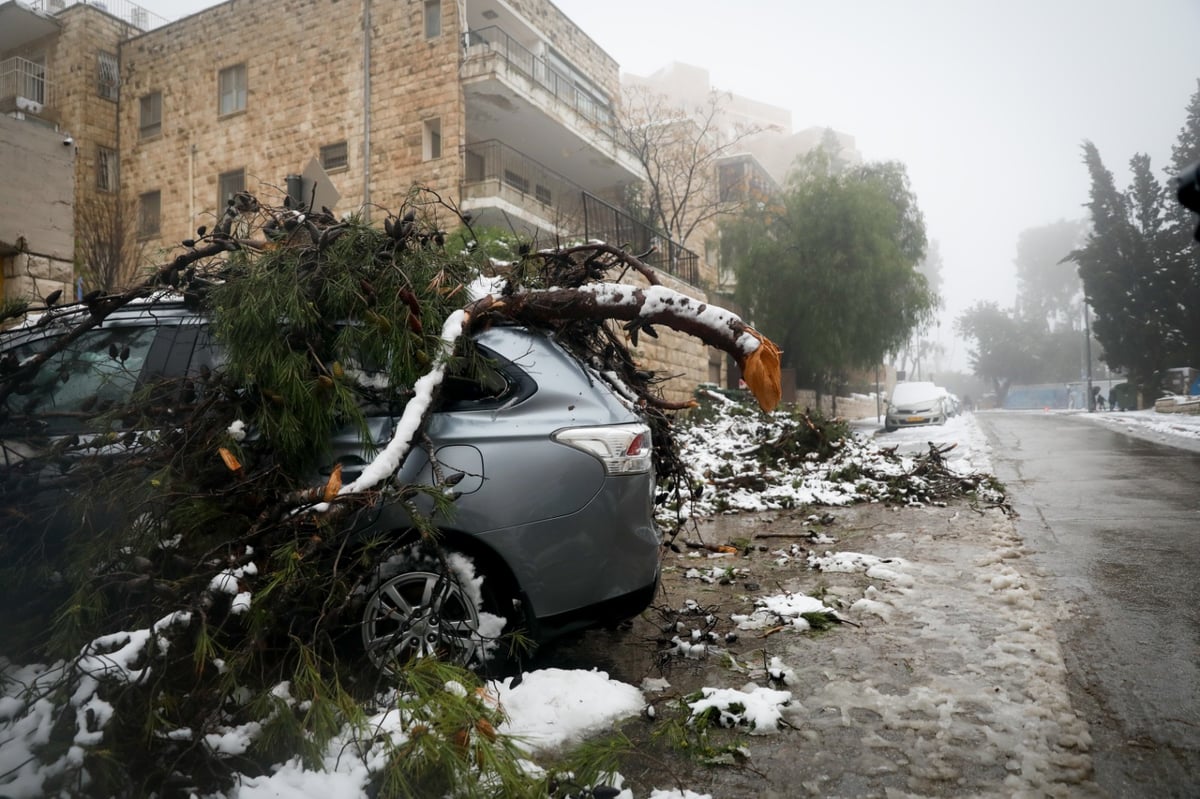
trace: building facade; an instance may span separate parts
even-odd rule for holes
[[[119,50],[121,42],[143,29],[164,22],[143,9],[120,0],[104,5],[53,0],[11,1],[0,3],[0,170],[7,188],[0,200],[0,295],[39,298],[61,288],[70,298],[77,274],[76,239],[106,223],[97,216],[116,207],[119,196],[119,142],[117,127],[120,95]]]
[[[284,0],[268,5],[252,0],[231,0],[167,25],[132,6],[123,15],[63,0],[10,1],[0,6],[0,58],[34,61],[54,99],[41,104],[38,120],[49,142],[72,137],[70,175],[75,191],[52,190],[73,199],[55,250],[58,277],[95,286],[89,267],[97,257],[79,252],[99,201],[130,230],[120,258],[128,284],[142,267],[162,263],[202,225],[211,228],[235,192],[249,191],[268,204],[281,205],[286,194],[378,222],[402,205],[417,186],[430,188],[449,205],[470,214],[473,228],[497,227],[547,246],[595,238],[655,252],[648,259],[671,286],[705,301],[716,276],[703,259],[638,222],[621,206],[629,187],[640,180],[638,163],[615,142],[619,73],[617,63],[548,0]],[[660,340],[640,341],[647,365],[680,377],[664,385],[669,399],[685,399],[697,384],[711,378],[709,349],[689,337],[665,333]],[[13,43],[2,15],[9,11],[39,29]],[[50,291],[13,281],[5,291],[43,297]],[[459,224],[452,210],[427,206],[450,231]],[[0,247],[15,252],[15,237],[0,223]]]

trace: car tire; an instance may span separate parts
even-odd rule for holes
[[[359,622],[361,644],[369,662],[380,672],[396,673],[412,660],[424,657],[434,657],[459,666],[490,673],[507,663],[506,650],[500,634],[511,625],[495,590],[481,590],[490,583],[486,574],[481,575],[475,560],[449,549],[416,543],[404,548],[377,567],[368,583]],[[471,572],[483,578],[482,586],[475,586],[470,578]]]
[[[885,425],[884,430],[889,433],[897,431],[897,427],[892,425]]]

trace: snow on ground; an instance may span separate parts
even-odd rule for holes
[[[1151,409],[1139,411],[1086,413],[1082,411],[1067,412],[1093,422],[1136,437],[1195,451],[1200,451],[1200,414],[1186,414],[1158,413]]]
[[[990,446],[970,415],[951,419],[945,426],[908,429],[877,436],[873,418],[854,423],[857,434],[845,443],[835,463],[807,462],[796,468],[765,469],[766,490],[710,488],[703,511],[708,512],[794,507],[809,503],[846,504],[875,492],[874,482],[845,467],[850,464],[869,465],[881,474],[897,474],[912,466],[912,458],[927,451],[932,441],[940,447],[955,445],[944,455],[954,470],[964,474],[990,470]],[[548,669],[527,673],[516,687],[510,680],[496,686],[497,698],[508,720],[502,730],[519,738],[532,751],[564,748],[586,737],[608,731],[616,720],[641,713],[647,701],[641,688],[615,681],[603,672]],[[45,699],[33,699],[21,690],[64,666],[31,667],[0,660],[0,794],[13,797],[42,796],[41,786],[48,773],[65,766],[61,759],[47,764],[38,759],[37,744],[48,736],[53,714]],[[323,771],[306,770],[297,759],[278,765],[271,776],[245,779],[228,793],[228,799],[323,796],[338,799],[362,796],[376,750],[370,749],[356,755],[343,739],[333,741],[340,749],[332,752]],[[936,567],[889,559],[892,553],[830,553],[812,566],[864,570],[880,583],[861,596],[858,611],[885,616],[897,606],[898,597],[912,597],[919,606],[921,575]],[[688,460],[702,472],[717,473],[725,464],[735,464],[735,470],[752,468],[754,454],[745,452],[753,428],[773,423],[758,413],[738,418],[727,417],[689,438]],[[742,685],[738,690],[716,684],[705,689],[704,707],[755,709],[752,720],[729,718],[763,733],[774,726],[786,693],[767,686]],[[691,792],[654,790],[650,799],[702,799]],[[760,606],[779,615],[780,597],[763,596]],[[1141,423],[1139,414],[1103,414],[1096,417],[1118,416],[1121,424]],[[1012,585],[990,585],[990,591],[1020,591],[1019,579]],[[1002,555],[994,564],[998,580],[1008,574]],[[1004,667],[1015,655],[1007,651],[994,653]],[[900,458],[886,458],[880,450],[894,447]],[[636,799],[628,788],[621,790],[620,799]],[[802,596],[790,595],[786,602],[804,604]],[[1021,724],[1016,720],[1011,734],[1018,738]],[[1182,420],[1171,419],[1172,430],[1182,426]],[[388,719],[380,716],[380,728],[387,728]],[[1031,747],[1045,743],[1031,738]]]

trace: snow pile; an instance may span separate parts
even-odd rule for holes
[[[798,631],[805,631],[812,628],[810,621],[804,617],[808,614],[828,614],[834,611],[818,599],[799,593],[787,593],[776,595],[760,597],[755,600],[755,610],[750,614],[734,614],[730,617],[741,630],[759,630],[784,626],[789,626]]]
[[[500,706],[509,719],[499,728],[500,732],[513,736],[532,750],[546,751],[556,749],[594,732],[611,726],[615,721],[639,714],[646,703],[639,688],[612,680],[603,672],[551,668],[525,673],[515,686],[513,677],[497,685]]]
[[[792,702],[792,693],[750,684],[740,689],[722,689],[707,687],[703,688],[700,697],[690,698],[687,703],[690,710],[692,724],[702,721],[722,727],[742,729],[751,733],[760,735],[778,732],[784,723],[783,714]]]

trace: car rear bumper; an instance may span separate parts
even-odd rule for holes
[[[595,615],[594,621],[604,621],[605,614],[594,609],[608,606],[621,607],[623,598],[633,605],[642,593],[651,598],[659,577],[661,540],[652,518],[654,480],[651,473],[608,478],[596,496],[577,512],[512,528],[491,531],[475,536],[505,560],[528,602],[531,616],[537,620]],[[625,617],[644,609],[644,604]]]

